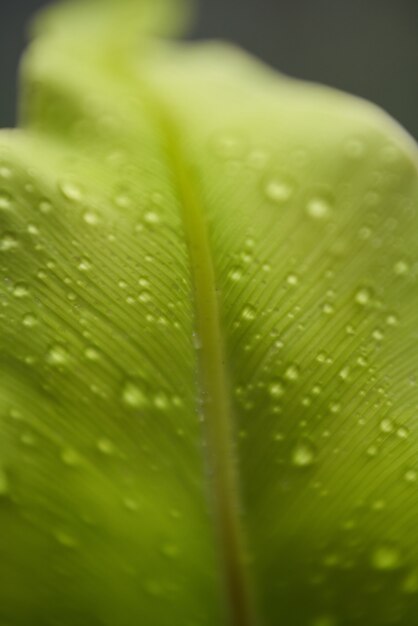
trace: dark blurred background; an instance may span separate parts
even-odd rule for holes
[[[192,33],[193,38],[221,38],[234,41],[283,72],[293,76],[334,86],[369,99],[383,107],[418,138],[418,0],[199,0],[198,18]],[[15,124],[15,99],[17,64],[26,40],[25,29],[30,16],[38,8],[48,3],[44,0],[0,0],[0,126],[9,126]]]

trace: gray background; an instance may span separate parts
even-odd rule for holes
[[[418,0],[199,0],[197,18],[191,37],[196,38],[214,37],[232,40],[260,57],[279,70],[293,76],[324,83],[367,98],[379,104],[401,122],[414,136],[418,139]],[[0,126],[12,126],[15,122],[15,100],[17,63],[25,44],[25,28],[30,16],[38,8],[48,3],[43,0],[0,0]]]

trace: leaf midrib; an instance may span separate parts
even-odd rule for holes
[[[195,330],[198,338],[197,357],[199,376],[199,402],[206,441],[208,473],[210,477],[210,490],[222,571],[230,626],[253,626],[257,623],[252,592],[244,557],[244,539],[240,521],[239,483],[235,463],[233,428],[233,414],[218,298],[215,273],[204,209],[194,172],[182,148],[176,124],[156,98],[152,97],[152,111],[158,115],[158,120],[166,145],[169,166],[181,205],[181,215],[188,249],[194,298]]]

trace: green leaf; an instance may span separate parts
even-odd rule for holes
[[[180,27],[182,11],[177,3],[85,0],[57,6],[37,22],[37,37],[23,63],[22,130],[2,132],[0,139],[0,271],[1,275],[0,622],[12,626],[280,626],[413,626],[418,610],[418,330],[418,187],[416,146],[398,126],[372,105],[326,88],[296,82],[272,72],[232,47],[221,44],[174,44],[158,37]]]

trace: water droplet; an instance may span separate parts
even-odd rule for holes
[[[28,224],[27,229],[27,231],[30,235],[35,236],[39,235],[39,231],[40,232],[37,226],[33,224]]]
[[[131,512],[135,512],[138,510],[139,506],[137,501],[131,498],[128,497],[123,500],[123,504],[126,509]]]
[[[371,290],[365,287],[363,287],[358,290],[355,295],[355,301],[359,304],[363,306],[367,306],[371,301],[372,295]]]
[[[350,373],[350,368],[347,366],[346,366],[340,370],[339,375],[339,376],[343,381],[347,381],[349,377]]]
[[[228,278],[233,281],[236,282],[240,281],[242,279],[243,273],[242,269],[238,266],[232,267],[228,274]]]
[[[400,276],[408,274],[410,267],[408,263],[404,260],[400,260],[394,264],[394,273]]]
[[[297,286],[299,283],[299,278],[296,274],[292,273],[287,276],[286,281],[290,286]]]
[[[75,184],[69,181],[66,181],[59,183],[59,188],[63,196],[68,200],[74,202],[78,202],[82,199],[82,194],[80,188]]]
[[[328,315],[332,315],[335,311],[335,310],[334,306],[330,303],[324,303],[322,307],[323,314],[324,313]]]
[[[367,455],[372,458],[377,456],[378,452],[378,448],[375,444],[371,444],[367,449]]]
[[[17,298],[23,298],[28,296],[29,294],[29,290],[26,284],[22,282],[16,284],[13,290],[13,295]]]
[[[143,277],[142,277],[138,280],[138,284],[143,287],[146,288],[150,286],[150,282],[147,278]]]
[[[418,476],[418,472],[414,469],[408,469],[404,474],[404,478],[407,483],[415,483],[417,480]]]
[[[386,316],[386,321],[387,325],[393,327],[398,325],[399,321],[398,317],[394,314],[388,314],[387,318]]]
[[[66,364],[69,358],[67,350],[65,346],[61,344],[53,344],[49,349],[47,353],[47,357],[46,358],[48,363],[55,366],[60,366]]]
[[[154,211],[147,211],[144,216],[144,222],[149,226],[154,226],[160,223],[160,216]]]
[[[149,291],[143,290],[138,296],[138,300],[143,303],[149,303],[152,299],[151,295]]]
[[[89,271],[92,267],[92,265],[90,261],[84,258],[79,262],[78,267],[79,270],[84,272]]]
[[[78,546],[78,542],[76,538],[64,530],[60,529],[55,532],[55,538],[61,546],[70,549],[74,548]]]
[[[11,208],[12,204],[12,200],[11,196],[7,192],[1,191],[0,192],[0,210],[8,210]]]
[[[153,401],[155,407],[160,410],[165,410],[168,408],[169,404],[168,398],[164,392],[161,391],[156,394],[155,395]]]
[[[384,334],[382,330],[378,328],[373,331],[372,336],[376,341],[381,342],[384,338]]]
[[[178,547],[174,544],[169,543],[164,545],[163,545],[161,550],[162,554],[168,558],[172,559],[178,557],[180,552]]]
[[[31,327],[37,326],[36,325],[38,321],[36,317],[36,316],[31,313],[28,313],[24,315],[23,320],[23,325],[28,328],[33,328]]]
[[[294,448],[292,452],[291,458],[292,464],[298,467],[308,467],[312,465],[315,461],[315,457],[316,455],[314,446],[308,441],[304,441],[298,443]]]
[[[373,502],[371,506],[372,510],[378,512],[383,510],[386,508],[386,504],[385,500],[379,499],[374,501]]]
[[[407,574],[404,580],[402,586],[402,591],[407,594],[414,594],[418,593],[418,571],[412,571]]]
[[[129,208],[132,204],[132,199],[127,196],[123,194],[119,194],[121,195],[116,196],[115,201],[116,206],[117,206],[124,209]]]
[[[388,545],[382,545],[376,548],[373,552],[371,556],[371,564],[373,568],[382,571],[390,571],[399,568],[401,565],[401,558],[400,553],[396,546],[387,544]]]
[[[88,225],[92,225],[93,226],[98,224],[99,222],[99,218],[97,214],[91,211],[88,211],[83,214],[83,219]]]
[[[81,459],[77,451],[72,448],[65,448],[61,453],[61,458],[64,464],[71,467],[74,467],[80,464]]]
[[[285,202],[290,199],[294,192],[294,185],[290,181],[285,178],[278,176],[273,176],[268,178],[265,182],[263,187],[265,195],[267,199],[277,204],[281,204]]]
[[[326,352],[324,351],[322,351],[317,354],[316,359],[319,363],[323,364],[327,362],[328,358],[328,356]]]
[[[0,241],[0,251],[3,252],[7,252],[14,249],[18,247],[18,241],[16,237],[12,234],[10,233],[5,233],[1,236]]]
[[[95,348],[90,346],[85,349],[84,354],[87,359],[93,361],[97,361],[100,359],[100,355],[99,351]]]
[[[284,376],[287,380],[294,382],[295,381],[299,378],[300,372],[299,367],[294,364],[290,364],[285,371]]]
[[[409,429],[405,426],[401,426],[397,429],[396,433],[399,438],[404,440],[408,438],[410,433]]]
[[[380,426],[380,430],[385,433],[392,433],[394,430],[394,425],[393,421],[389,418],[385,418],[383,419],[382,419],[379,426]]]
[[[100,452],[105,455],[110,456],[114,454],[115,452],[115,447],[113,443],[113,442],[106,438],[100,438],[97,443],[97,447]]]
[[[285,388],[283,384],[280,380],[275,380],[270,383],[268,390],[270,396],[275,399],[279,398],[283,396],[285,392]]]
[[[215,155],[225,159],[230,159],[239,157],[242,154],[244,146],[241,138],[231,133],[227,133],[223,134],[219,134],[212,139],[212,145]]]
[[[331,214],[332,208],[330,201],[324,197],[316,196],[308,201],[306,208],[307,214],[312,218],[318,220],[324,220],[328,218]]]
[[[0,177],[4,179],[11,179],[13,174],[12,169],[5,165],[1,165],[0,168]]]
[[[252,321],[256,319],[256,309],[251,305],[246,305],[243,310],[242,313],[242,318],[247,321]]]
[[[43,200],[41,200],[39,204],[39,211],[44,214],[47,214],[52,211],[52,203],[45,199]]]
[[[123,387],[122,394],[122,400],[124,404],[130,407],[135,408],[141,408],[147,405],[147,398],[145,392],[135,381],[127,380]]]

